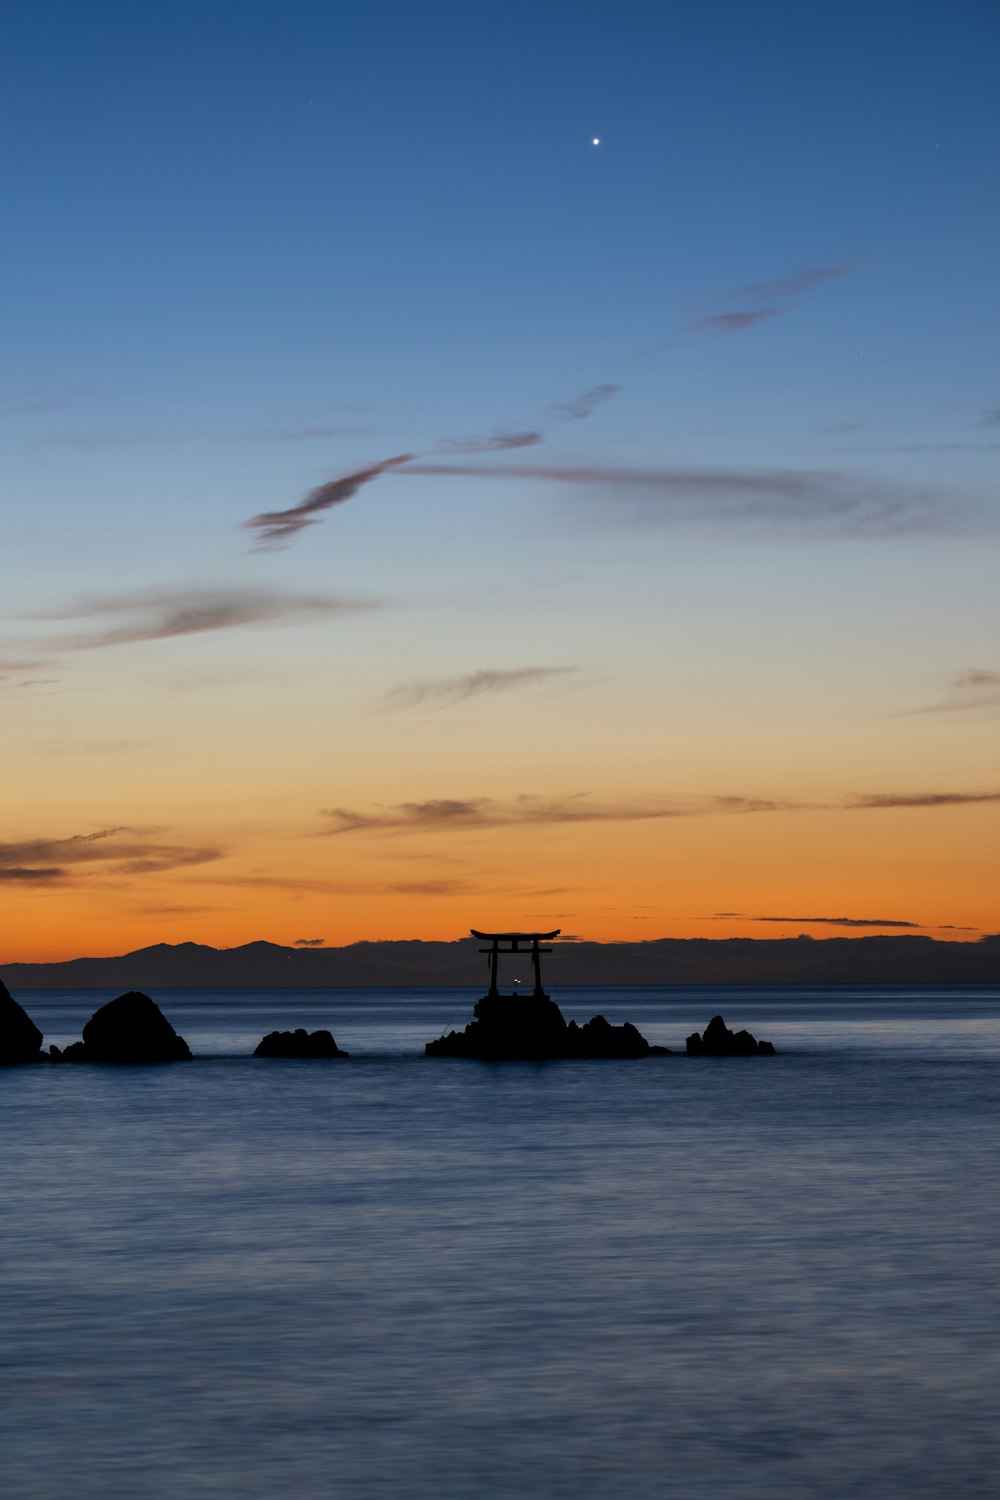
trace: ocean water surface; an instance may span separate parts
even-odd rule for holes
[[[467,1020],[476,990],[151,991],[196,1054],[195,1062],[154,1068],[42,1065],[0,1072],[0,1488],[6,1500],[365,1499],[390,1495],[406,1500],[620,1500],[620,1496],[907,1500],[995,1496],[1000,1462],[1000,990],[692,988],[552,989],[567,1016],[633,1020],[650,1040],[678,1048],[716,1012],[777,1044],[779,1057],[494,1065],[421,1057],[422,1043]],[[349,1062],[255,1061],[248,1055],[265,1030],[326,1025],[353,1055]],[[18,993],[49,1041],[69,1042],[110,991]]]

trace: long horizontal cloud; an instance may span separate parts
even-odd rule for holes
[[[572,673],[577,669],[570,667],[553,667],[530,666],[516,669],[486,669],[450,678],[413,683],[395,688],[385,698],[390,707],[407,708],[425,705],[445,707],[479,696],[494,695],[534,685]]]
[[[27,882],[49,882],[63,879],[78,865],[101,865],[106,875],[141,875],[208,863],[222,858],[222,850],[210,847],[171,844],[154,839],[142,831],[122,826],[61,838],[43,838],[0,843],[0,880]]]
[[[484,797],[463,799],[445,798],[399,804],[379,811],[365,812],[339,807],[322,810],[322,815],[329,820],[328,834],[342,834],[360,831],[420,832],[444,829],[448,831],[540,824],[645,820],[686,815],[684,810],[659,802],[601,803],[580,795],[550,799],[526,795],[504,802]]]
[[[981,804],[1000,803],[1000,791],[971,792],[884,793],[857,796],[844,805],[850,810],[864,810],[905,808],[934,808]]]
[[[585,792],[556,798],[525,794],[506,801],[485,797],[445,797],[401,803],[364,810],[338,806],[319,810],[327,825],[321,836],[369,832],[399,834],[452,832],[532,825],[619,822],[790,813],[826,813],[905,809],[927,809],[983,803],[1000,803],[1000,792],[938,792],[861,794],[831,802],[808,802],[774,798],[722,795],[670,799],[659,795],[627,799],[598,799]],[[788,921],[806,918],[774,918]],[[718,917],[741,915],[720,913]]]
[[[388,470],[408,462],[413,455],[403,453],[314,488],[300,503],[285,510],[264,512],[244,522],[244,528],[258,533],[258,546],[265,550],[282,545],[308,526],[314,524],[316,515],[353,497],[362,487]]]
[[[328,595],[299,594],[253,586],[235,587],[221,586],[145,590],[132,593],[85,598],[54,610],[37,612],[27,618],[50,621],[68,620],[105,622],[104,628],[60,636],[45,642],[46,647],[61,650],[87,650],[267,623],[333,616],[370,607],[362,602]]]
[[[738,913],[713,913],[711,920],[739,920],[757,923],[769,923],[815,925],[828,925],[852,928],[913,929],[923,930],[923,924],[905,920],[860,918],[854,917],[753,915]]]
[[[608,514],[605,497],[609,491],[638,508],[642,519],[681,522],[737,523],[851,536],[882,536],[917,531],[940,525],[945,515],[927,497],[888,482],[837,470],[701,469],[606,467],[598,465],[468,465],[413,462],[400,471],[401,475],[453,478],[495,478],[579,487],[602,493],[603,514]]]

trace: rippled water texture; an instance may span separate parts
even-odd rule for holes
[[[568,1015],[634,1019],[652,1040],[676,1046],[716,1011],[781,1047],[778,1058],[488,1065],[419,1057],[421,1042],[466,1019],[470,996],[448,992],[155,992],[199,1060],[161,1068],[41,1067],[0,1074],[1,1295],[0,1486],[6,1500],[208,1500],[541,1497],[761,1497],[993,1498],[998,1468],[1000,992],[697,990],[556,992]],[[266,1029],[325,1025],[355,1055],[346,1063],[252,1061],[245,1055]],[[19,996],[51,1040],[70,1040],[107,994],[24,994]]]

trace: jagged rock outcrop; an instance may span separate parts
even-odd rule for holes
[[[735,1033],[727,1027],[722,1016],[717,1015],[711,1019],[702,1034],[695,1033],[687,1038],[686,1047],[688,1056],[775,1056],[775,1049],[770,1042],[756,1040],[746,1029]]]
[[[131,991],[100,1007],[83,1027],[83,1040],[65,1048],[61,1059],[72,1062],[149,1063],[190,1060],[192,1055],[185,1040],[178,1035],[153,1000],[143,993]]]
[[[263,1038],[253,1053],[253,1057],[282,1058],[345,1058],[350,1055],[338,1047],[331,1033],[327,1030],[319,1030],[308,1034],[303,1027],[292,1031],[274,1031]]]
[[[43,1034],[0,980],[0,1065],[9,1065],[38,1061],[43,1039]]]
[[[667,1049],[651,1047],[632,1024],[613,1026],[601,1015],[580,1026],[572,1021],[567,1024],[558,1006],[548,997],[499,995],[482,997],[474,1007],[475,1019],[460,1032],[451,1032],[425,1045],[425,1055],[429,1057],[458,1057],[491,1060],[531,1060],[640,1057],[665,1053]]]

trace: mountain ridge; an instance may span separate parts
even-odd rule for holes
[[[820,938],[660,938],[634,942],[556,941],[544,975],[550,985],[623,984],[689,985],[694,984],[1000,984],[1000,935],[988,935],[975,942],[957,942],[910,934]],[[10,989],[141,988],[277,988],[470,985],[486,975],[477,940],[470,937],[450,941],[368,940],[337,947],[301,949],[259,940],[228,949],[192,942],[154,944],[115,956],[88,956],[53,962],[0,964],[0,976]],[[510,975],[520,972],[511,960]]]

